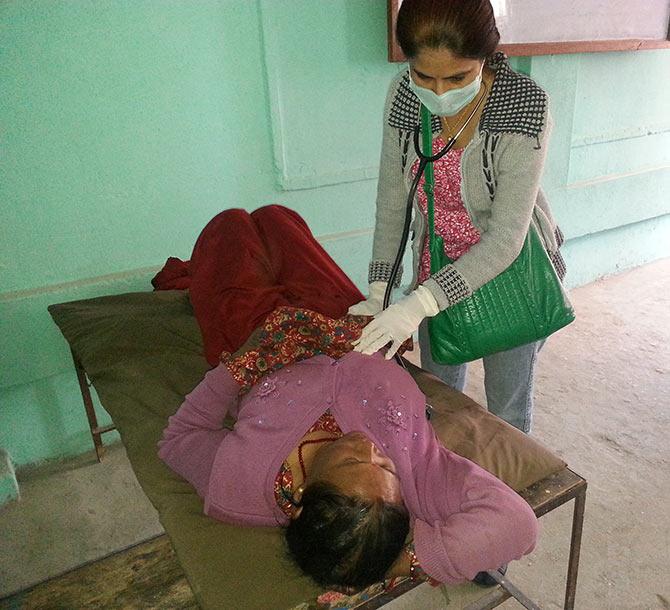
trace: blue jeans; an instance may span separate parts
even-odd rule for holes
[[[485,388],[488,410],[525,433],[529,433],[531,429],[533,404],[533,389],[534,373],[537,356],[545,341],[541,340],[488,356],[483,358]],[[463,391],[466,382],[467,364],[457,365],[441,365],[434,362],[431,356],[427,319],[419,327],[419,342],[421,350],[421,364],[424,369],[437,376],[448,385],[459,391]]]

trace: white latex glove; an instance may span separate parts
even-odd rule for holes
[[[366,315],[371,316],[377,314],[382,310],[383,300],[387,285],[387,282],[372,282],[369,286],[369,294],[366,300],[360,302],[353,305],[349,308],[348,313],[352,315]]]
[[[386,359],[391,359],[403,342],[411,336],[418,328],[422,320],[426,317],[431,317],[439,313],[439,307],[431,292],[421,284],[417,289],[380,313],[364,328],[360,338],[352,344],[356,345],[354,350],[366,354],[371,354],[377,351],[389,343],[392,343],[385,356]]]

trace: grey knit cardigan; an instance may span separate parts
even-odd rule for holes
[[[549,115],[547,94],[530,78],[513,71],[503,53],[498,53],[487,62],[495,72],[491,92],[482,113],[476,133],[463,152],[461,160],[461,197],[473,223],[480,233],[480,240],[452,264],[446,265],[422,284],[431,291],[441,310],[469,296],[474,291],[506,269],[518,256],[531,222],[536,229],[560,277],[565,274],[565,266],[559,251],[563,239],[539,184],[544,165],[551,123]],[[378,186],[372,261],[369,267],[369,281],[388,281],[401,237],[407,197],[413,177],[411,168],[417,158],[413,144],[413,131],[419,120],[420,101],[408,86],[408,71],[403,71],[392,81],[385,104],[383,139]],[[416,287],[426,227],[426,221],[415,198],[413,225],[413,277],[410,290]],[[441,131],[439,116],[432,116],[433,133]]]

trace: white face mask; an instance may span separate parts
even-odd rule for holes
[[[433,114],[440,116],[452,116],[458,113],[474,99],[480,90],[482,79],[483,63],[479,73],[473,81],[464,87],[450,90],[440,95],[438,95],[430,89],[418,85],[413,81],[410,69],[410,77],[409,84],[410,88],[417,96],[424,106]]]

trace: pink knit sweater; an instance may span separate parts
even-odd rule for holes
[[[478,466],[443,447],[425,417],[425,398],[410,375],[393,361],[384,360],[381,355],[367,356],[353,351],[337,361],[323,355],[292,365],[266,377],[247,394],[238,400],[239,387],[222,365],[209,372],[170,420],[159,446],[159,456],[176,472],[192,483],[204,501],[204,513],[221,520],[241,525],[286,526],[287,517],[276,504],[272,485],[281,465],[302,436],[324,411],[329,408],[343,432],[363,431],[395,464],[401,483],[404,502],[411,515],[416,555],[426,573],[440,582],[453,583],[471,579],[481,570],[494,569],[533,550],[538,532],[537,520],[527,503],[510,488]],[[221,426],[226,413],[238,418],[233,432]]]

